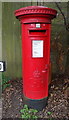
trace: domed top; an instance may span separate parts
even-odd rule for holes
[[[18,18],[20,16],[28,15],[35,14],[43,14],[52,16],[52,18],[56,17],[57,11],[51,8],[46,7],[42,6],[27,6],[29,7],[24,7],[19,9],[14,12],[15,16]]]

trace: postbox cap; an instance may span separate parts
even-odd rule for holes
[[[57,13],[57,11],[51,8],[46,7],[42,6],[27,6],[29,7],[24,7],[19,9],[14,12],[14,13],[17,18],[21,16],[35,14],[40,14],[49,15],[51,19],[55,18]]]

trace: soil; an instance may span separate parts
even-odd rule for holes
[[[68,102],[69,98],[69,78],[66,76],[58,76],[58,75],[53,79],[52,80],[52,81],[49,87],[49,91],[48,104],[43,110],[37,113],[37,116],[40,118],[45,119],[43,118],[50,120],[54,119],[58,119],[62,120],[63,119],[68,120],[69,118]],[[17,80],[19,79],[15,80],[11,83],[11,86],[5,89],[2,94],[2,119],[5,118],[21,118],[20,110],[22,109],[24,104],[23,101],[22,85],[22,80]]]

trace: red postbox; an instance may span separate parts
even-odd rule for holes
[[[49,77],[50,61],[50,39],[51,19],[55,18],[56,16],[57,11],[53,9],[47,7],[39,6],[28,6],[30,7],[26,7],[16,10],[15,13],[16,18],[18,18],[20,20],[22,32],[22,67],[23,85],[23,92],[25,103],[26,105],[27,103],[29,107],[34,108],[40,110],[41,110],[45,107],[47,103],[48,91],[48,81]]]

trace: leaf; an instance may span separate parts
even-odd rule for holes
[[[49,114],[47,115],[51,115],[53,113],[51,112],[46,112]]]
[[[33,111],[36,113],[39,111],[35,110]]]
[[[28,108],[28,107],[25,103],[24,108]]]
[[[21,118],[25,118],[25,116],[23,115],[21,115]]]
[[[37,119],[38,117],[34,115],[32,117],[33,119]]]
[[[20,111],[21,113],[25,112],[25,109],[21,109]]]
[[[39,112],[35,109],[30,109],[30,112],[36,113]]]

